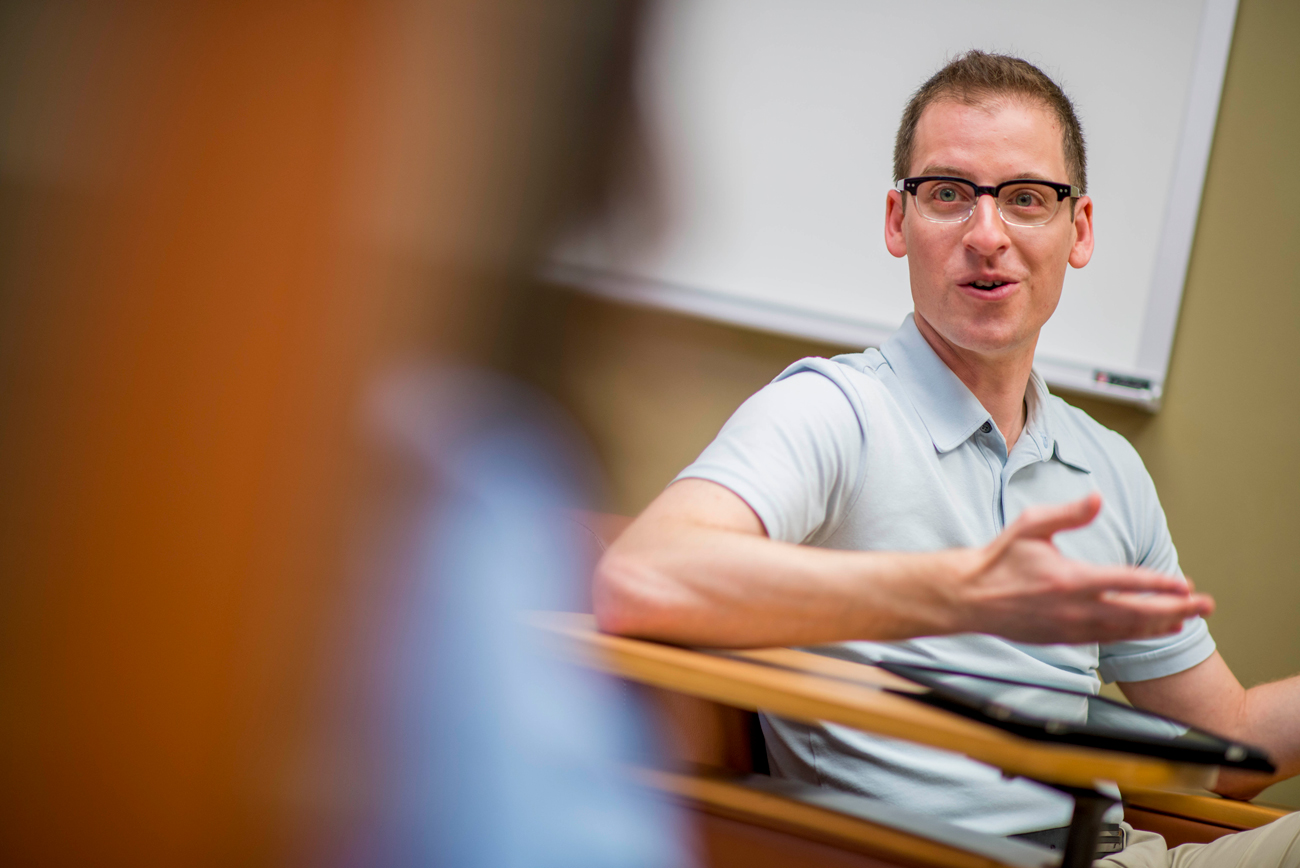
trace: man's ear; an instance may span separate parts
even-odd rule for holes
[[[1068,260],[1069,264],[1076,268],[1081,268],[1088,264],[1092,255],[1094,243],[1093,224],[1093,211],[1092,200],[1087,196],[1081,196],[1074,204],[1074,213],[1073,228],[1075,235]]]
[[[903,231],[904,210],[903,193],[896,190],[890,190],[887,194],[885,222],[885,240],[887,248],[894,257],[904,257],[906,253],[906,241]]]

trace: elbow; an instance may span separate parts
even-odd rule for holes
[[[1241,801],[1247,801],[1257,796],[1269,785],[1274,782],[1271,776],[1261,773],[1246,772],[1233,769],[1223,769],[1211,791],[1225,798]]]
[[[598,564],[594,575],[592,603],[597,625],[602,632],[620,635],[656,638],[661,629],[664,613],[650,589],[655,584],[653,571],[641,558],[622,552],[616,547],[606,552]]]

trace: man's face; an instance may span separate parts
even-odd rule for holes
[[[992,196],[980,196],[973,214],[963,223],[935,223],[921,216],[911,202],[904,210],[901,193],[891,190],[887,204],[886,243],[893,256],[907,256],[917,324],[932,344],[937,339],[958,356],[973,355],[987,359],[1032,357],[1039,331],[1059,302],[1066,265],[1084,266],[1092,252],[1091,200],[1081,196],[1072,217],[1066,201],[1048,224],[1032,227],[1008,225],[1000,217]],[[1061,130],[1051,112],[1040,104],[1013,99],[972,106],[945,99],[930,105],[923,112],[915,133],[910,175],[950,175],[991,186],[1009,179],[1028,178],[1068,183]]]

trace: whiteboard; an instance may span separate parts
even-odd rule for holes
[[[1089,195],[1094,198],[1095,252],[1089,266],[1068,270],[1060,306],[1041,334],[1035,366],[1051,384],[1157,409],[1163,389],[1236,13],[1236,0],[1107,0],[1085,4],[1029,0],[870,2],[839,0],[685,0],[657,4],[645,38],[638,90],[659,220],[647,222],[645,195],[627,194],[603,220],[568,234],[555,251],[546,276],[558,282],[621,301],[658,306],[746,326],[852,346],[878,346],[912,310],[906,262],[888,255],[883,238],[884,202],[892,183],[892,148],[899,117],[911,93],[949,59],[970,48],[1015,54],[1037,65],[1061,84],[1074,101],[1088,144]]]

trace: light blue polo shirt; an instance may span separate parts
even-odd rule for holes
[[[1003,436],[979,401],[931,349],[910,317],[878,351],[798,361],[740,407],[698,459],[677,477],[704,478],[729,488],[754,509],[772,539],[844,550],[925,551],[987,544],[1029,505],[1063,503],[1100,490],[1104,508],[1091,525],[1056,535],[1055,543],[1067,557],[1103,565],[1128,564],[1179,575],[1177,556],[1152,482],[1132,445],[1049,392],[1035,372],[1025,393],[1029,418],[1009,456]],[[1045,787],[1020,779],[1004,780],[998,770],[962,757],[829,724],[811,725],[765,716],[764,725],[774,774],[864,794],[985,832],[1003,835],[1067,825],[1072,801]],[[1174,636],[1100,645],[1031,645],[982,634],[922,638],[896,643],[850,642],[813,650],[862,663],[886,660],[959,670],[1097,693],[1100,680],[1140,681],[1184,671],[1210,656],[1215,646],[1202,619],[1192,618]]]

